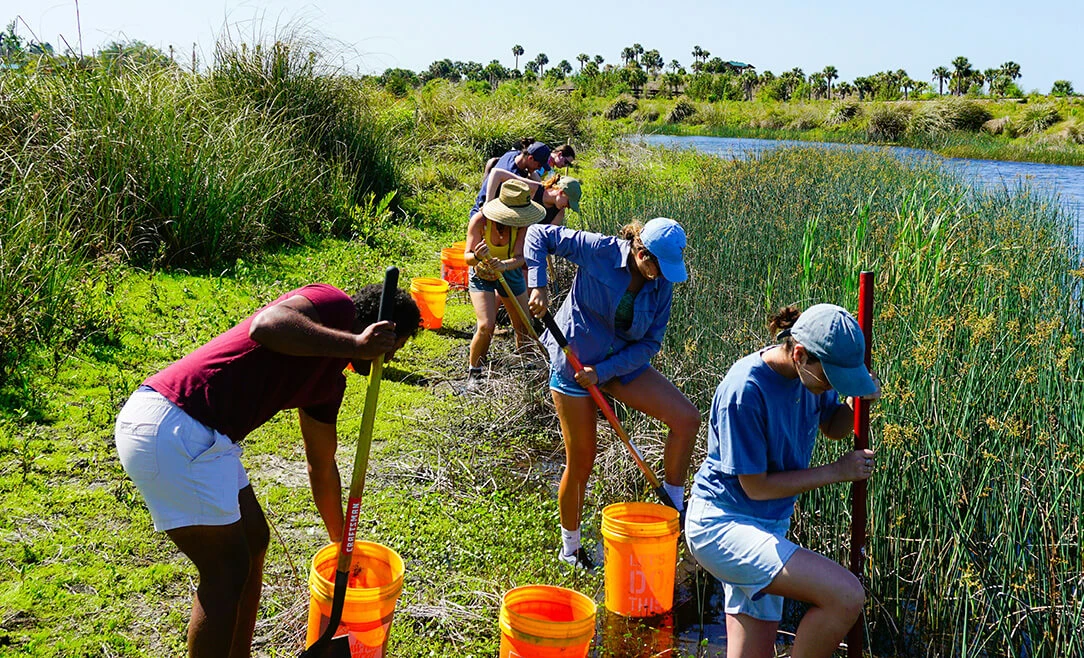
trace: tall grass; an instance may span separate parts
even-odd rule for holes
[[[788,303],[832,302],[856,308],[855,273],[864,268],[877,272],[874,366],[884,383],[884,398],[875,408],[873,445],[880,455],[870,490],[869,588],[871,648],[883,655],[990,655],[1063,656],[1082,652],[1080,510],[1084,508],[1084,420],[1079,407],[1084,388],[1080,300],[1069,293],[1084,275],[1067,219],[1056,204],[1020,189],[981,194],[926,163],[903,163],[882,154],[794,150],[739,164],[703,160],[700,191],[664,199],[627,189],[595,195],[586,219],[594,227],[609,231],[629,219],[665,214],[679,220],[689,232],[691,281],[678,287],[661,363],[702,409],[731,362],[770,341],[764,324],[769,311]],[[836,485],[802,496],[793,528],[799,543],[846,562],[849,518],[848,488]],[[815,460],[832,460],[848,447],[822,441]]]

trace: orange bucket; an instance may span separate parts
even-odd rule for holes
[[[635,502],[613,504],[604,508],[601,530],[604,540],[605,582],[605,600],[607,609],[617,614],[632,617],[651,617],[669,612],[673,606],[677,548],[677,541],[680,533],[678,512],[672,508],[652,503]]]
[[[441,278],[449,283],[450,286],[457,289],[466,289],[468,284],[468,267],[464,258],[464,249],[446,248],[441,250]]]
[[[402,589],[404,570],[403,561],[395,551],[375,543],[358,541],[354,545],[352,573],[346,593],[342,617],[336,636],[347,634],[352,658],[384,658],[396,603]],[[309,578],[310,602],[305,647],[311,646],[327,627],[331,613],[339,545],[331,544],[318,551],[313,559]]]
[[[421,325],[427,329],[437,329],[441,327],[446,305],[447,293],[450,283],[442,279],[432,278],[412,278],[410,288],[410,294],[417,304],[421,314]]]
[[[512,589],[504,595],[499,620],[501,631],[500,658],[585,658],[595,635],[596,605],[589,597],[569,589],[545,585],[530,585]]]

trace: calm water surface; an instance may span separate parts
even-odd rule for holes
[[[1054,197],[1071,215],[1079,242],[1084,245],[1084,167],[1020,162],[944,158],[930,151],[901,147],[764,139],[685,136],[643,135],[636,138],[649,145],[695,150],[729,159],[746,159],[789,147],[822,148],[826,150],[883,150],[905,158],[927,158],[942,162],[947,169],[962,174],[983,189],[1014,189],[1023,184],[1035,193]]]

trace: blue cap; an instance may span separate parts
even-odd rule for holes
[[[548,165],[551,150],[544,142],[536,141],[528,146],[527,153],[535,159],[542,167],[544,170]]]
[[[683,258],[683,251],[686,246],[686,235],[681,226],[674,220],[662,217],[649,220],[641,231],[640,237],[646,249],[656,258],[662,274],[665,279],[673,283],[679,283],[687,280],[687,273]]]
[[[865,339],[859,324],[851,314],[841,307],[831,304],[817,304],[803,311],[789,332],[794,340],[820,361],[827,377],[833,388],[842,395],[858,397],[873,394],[876,390],[876,386],[865,364]]]

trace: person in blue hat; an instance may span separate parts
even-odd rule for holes
[[[872,400],[880,396],[880,385],[864,364],[865,340],[856,319],[842,307],[819,303],[802,312],[793,306],[782,309],[770,320],[769,328],[780,342],[739,359],[729,370],[715,392],[709,415],[707,458],[695,476],[684,527],[688,546],[696,560],[724,585],[728,656],[772,656],[784,597],[811,603],[796,632],[793,656],[830,657],[860,615],[866,594],[857,578],[837,562],[796,545],[786,537],[797,495],[829,484],[869,479],[873,471],[874,453],[870,450],[851,450],[832,464],[811,467],[810,462],[818,430],[831,439],[847,438],[853,427],[853,401],[857,396]]]
[[[699,412],[674,384],[652,367],[649,361],[659,351],[670,316],[673,286],[687,279],[684,255],[686,236],[681,226],[670,218],[655,218],[643,225],[630,223],[614,237],[552,225],[533,225],[527,229],[524,254],[528,268],[529,307],[535,316],[542,317],[549,305],[546,262],[552,253],[578,265],[570,290],[554,319],[568,339],[572,351],[585,366],[584,371],[575,374],[554,338],[547,332],[540,337],[551,358],[550,386],[565,443],[566,463],[558,493],[562,543],[558,558],[566,564],[593,572],[595,563],[581,544],[580,524],[586,485],[596,457],[596,420],[598,409],[586,388],[595,384],[614,398],[667,424],[668,432],[664,457],[665,472],[664,487],[679,509],[683,508],[685,482],[700,421]]]
[[[542,181],[538,171],[544,168],[550,159],[551,149],[545,143],[528,138],[524,138],[520,143],[518,148],[507,151],[491,165],[487,163],[478,194],[469,214],[470,218],[480,211],[487,198],[494,198],[500,191],[491,196],[487,194],[489,189],[491,172],[495,169],[509,171],[517,176],[537,182]],[[535,193],[535,201],[541,202],[541,193],[539,189]]]

